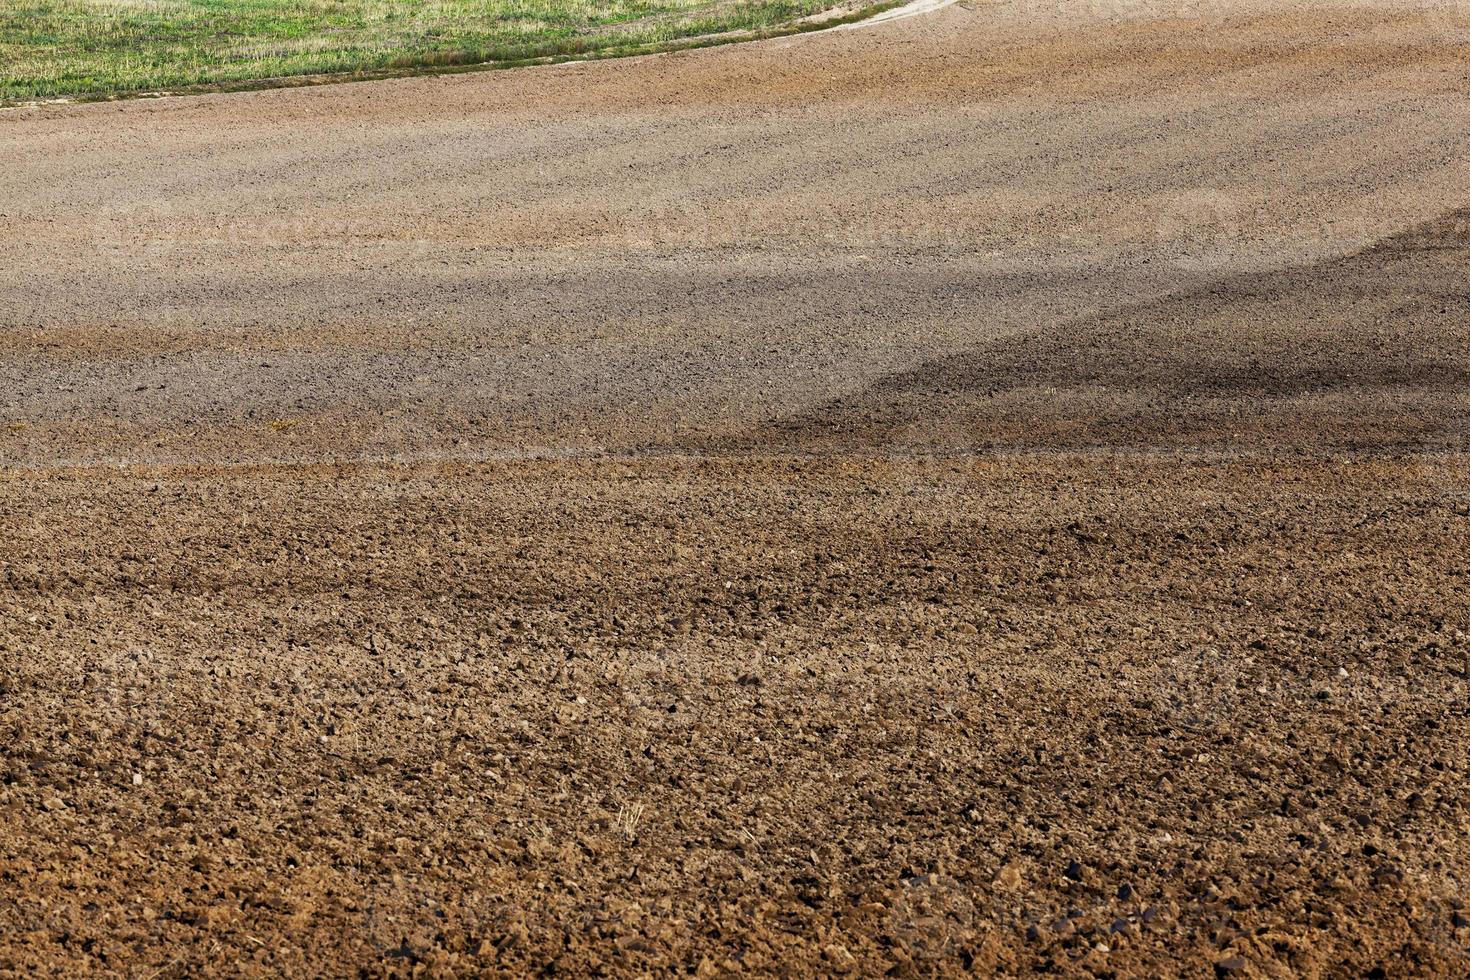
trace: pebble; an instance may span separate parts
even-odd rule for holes
[[[1019,869],[1013,864],[1005,867],[1000,871],[995,880],[996,885],[1003,888],[1012,889],[1018,887],[1021,883],[1021,875]]]

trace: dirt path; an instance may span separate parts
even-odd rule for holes
[[[1463,974],[1470,949],[1464,788],[1470,617],[1470,275],[1470,20],[1448,7],[1212,7],[1181,17],[1003,3],[961,6],[862,30],[612,63],[0,114],[0,814],[0,970],[113,974],[469,972],[1023,972],[1272,975]]]

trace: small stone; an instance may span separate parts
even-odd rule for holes
[[[843,946],[836,944],[830,944],[823,949],[823,958],[831,965],[842,972],[847,972],[857,962],[850,952]]]
[[[1456,910],[1451,917],[1452,924],[1456,929],[1470,927],[1470,917],[1467,917],[1461,910]]]
[[[1344,679],[1348,677],[1349,673],[1345,667],[1339,667],[1335,675],[1340,679]]]
[[[144,776],[140,773],[134,773],[131,778],[132,785],[136,787],[142,785],[144,781]]]
[[[1131,899],[1133,895],[1133,890],[1131,884],[1125,883],[1119,886],[1116,892],[1117,899],[1123,901],[1127,901]]]
[[[1071,860],[1064,871],[1064,876],[1070,880],[1079,882],[1083,880],[1084,871],[1081,865],[1076,860]]]
[[[57,797],[49,797],[42,801],[41,805],[43,810],[50,812],[58,811],[64,808],[64,801]]]
[[[1247,963],[1244,957],[1238,954],[1234,954],[1217,961],[1214,965],[1217,974],[1222,976],[1228,974],[1240,971],[1245,969]]]

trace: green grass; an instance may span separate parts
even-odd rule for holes
[[[350,73],[370,76],[435,68],[617,54],[691,44],[689,39],[732,31],[768,33],[833,5],[837,0],[0,0],[0,103],[64,97],[101,97],[157,91],[250,86],[262,80],[308,75]]]

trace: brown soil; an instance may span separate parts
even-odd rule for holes
[[[1233,976],[1465,975],[1469,965],[1470,741],[1470,21],[1452,9],[1383,5],[1295,11],[1222,5],[1181,18],[982,4],[872,29],[609,64],[0,114],[0,770],[0,972],[138,976],[427,973],[1030,973]]]

